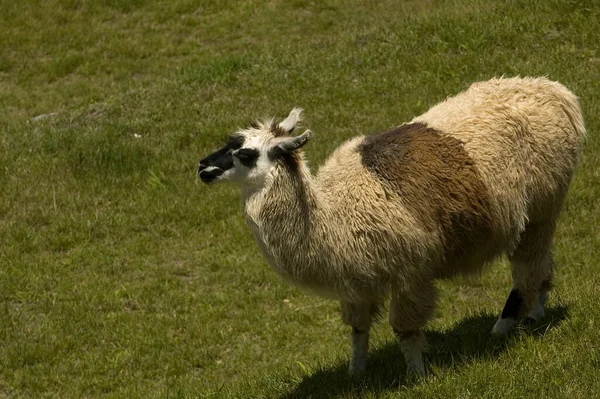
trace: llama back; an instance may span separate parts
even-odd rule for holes
[[[348,221],[355,223],[349,230],[362,233],[365,229],[372,230],[374,239],[365,241],[365,248],[379,248],[383,231],[398,239],[398,245],[386,249],[386,253],[402,254],[404,269],[430,259],[432,266],[442,264],[438,272],[432,270],[439,278],[476,270],[482,264],[515,247],[527,224],[556,218],[567,190],[585,132],[576,97],[560,84],[544,79],[494,79],[472,85],[468,90],[435,106],[409,123],[387,132],[355,138],[337,149],[319,171],[316,182],[335,204],[333,208],[342,212]],[[365,267],[383,267],[391,277],[397,264],[383,261],[384,255],[378,253],[379,265],[373,266],[365,258],[362,263]],[[406,248],[420,248],[409,256]]]
[[[361,257],[342,264],[354,264],[354,271],[371,269],[376,276],[383,277],[396,286],[410,287],[426,279],[449,277],[459,273],[475,271],[503,251],[502,224],[496,211],[490,194],[473,161],[458,139],[443,134],[422,123],[412,123],[384,132],[356,138],[340,146],[320,169],[316,181],[320,190],[327,198],[331,220],[342,221],[344,229],[351,233],[346,239],[332,244],[332,252],[340,251]]]
[[[473,84],[468,90],[437,105],[424,114],[414,119],[413,122],[421,122],[461,141],[465,149],[474,160],[494,200],[494,205],[510,249],[518,240],[521,232],[527,223],[535,223],[549,217],[556,217],[560,209],[575,167],[578,153],[585,135],[583,120],[576,97],[562,85],[544,78],[501,78]]]

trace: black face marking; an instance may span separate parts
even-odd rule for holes
[[[509,294],[503,310],[501,315],[501,319],[512,318],[516,319],[519,316],[521,308],[523,302],[523,298],[517,289],[513,289]]]
[[[200,169],[198,173],[201,180],[205,183],[210,183],[223,174],[225,172],[221,169],[217,168],[210,168],[212,169],[201,170]]]
[[[245,140],[244,136],[240,135],[231,135],[225,147],[231,150],[236,150],[241,148],[242,147]]]
[[[234,166],[230,148],[225,147],[199,161],[198,168],[198,175],[204,183],[210,183],[225,172]]]
[[[204,183],[208,183],[214,180],[228,170],[234,167],[232,152],[239,149],[243,146],[245,139],[242,135],[232,135],[224,147],[199,161],[198,168],[198,174]]]
[[[216,167],[225,170],[227,170],[233,167],[233,160],[231,155],[231,151],[228,147],[224,147],[203,159],[199,162],[200,166],[203,169],[210,166]]]
[[[236,151],[234,156],[245,166],[249,168],[256,166],[257,161],[260,154],[258,150],[247,148],[242,148]]]

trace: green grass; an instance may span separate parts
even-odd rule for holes
[[[0,367],[0,397],[143,397],[343,397],[348,398],[597,397],[600,368],[600,233],[600,135],[600,51],[600,3],[593,1],[383,1],[376,5],[366,1],[228,1],[52,0],[19,2],[0,0]],[[493,338],[488,334],[510,288],[509,266],[502,262],[488,269],[481,278],[440,283],[441,296],[436,317],[427,328],[429,375],[424,381],[407,381],[402,357],[385,322],[375,327],[369,373],[356,381],[345,376],[350,346],[335,303],[306,293],[281,281],[264,263],[242,219],[238,191],[228,186],[203,187],[195,175],[196,161],[213,150],[228,133],[258,117],[285,116],[294,105],[303,107],[314,138],[305,149],[315,169],[337,145],[353,135],[374,132],[404,122],[475,81],[502,75],[546,75],[567,85],[580,97],[589,135],[558,229],[555,252],[559,268],[547,318],[507,338]]]

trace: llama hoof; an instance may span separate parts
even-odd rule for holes
[[[534,321],[538,321],[544,317],[545,315],[544,307],[541,300],[537,300],[535,307],[528,315],[528,319],[532,319]]]
[[[421,355],[420,357],[407,362],[407,376],[416,377],[424,377],[425,375],[425,369],[422,357]]]
[[[537,319],[534,318],[530,316],[527,316],[524,320],[524,325],[531,327],[537,323]]]
[[[348,370],[350,376],[354,377],[358,377],[364,374],[366,368],[366,364],[355,364],[351,363]]]
[[[407,374],[406,376],[409,381],[412,381],[426,377],[425,376],[425,369],[423,365],[424,364],[407,364]]]
[[[499,318],[494,326],[492,330],[492,333],[498,335],[504,335],[512,331],[517,326],[517,322],[515,319],[511,318]]]
[[[350,362],[348,371],[351,376],[356,376],[356,377],[361,375],[365,373],[367,363],[366,354],[366,353],[363,355],[357,356],[353,356]]]
[[[527,319],[532,320],[530,321],[536,322],[542,319],[545,315],[543,308],[541,308],[533,311],[528,314]]]

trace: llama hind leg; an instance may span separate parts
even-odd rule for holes
[[[378,302],[353,303],[342,301],[342,318],[344,323],[352,327],[351,338],[352,352],[349,370],[350,375],[361,375],[365,370],[367,361],[369,341],[369,331],[373,321],[378,315],[381,304]]]
[[[526,316],[534,320],[540,320],[544,315],[544,309],[552,282],[554,262],[551,252],[551,248],[555,225],[554,220],[542,223],[528,225],[522,235],[518,246],[509,257],[512,269],[513,286],[502,312],[492,331],[498,334],[505,334],[514,329],[520,320]]]
[[[554,261],[551,253],[548,260],[549,264],[549,272],[547,276],[543,279],[540,285],[538,294],[535,301],[534,308],[528,313],[527,317],[533,321],[537,321],[543,318],[545,314],[545,306],[549,297],[549,292],[552,286],[552,278],[554,267]]]
[[[432,282],[428,282],[415,287],[408,292],[392,289],[392,298],[390,308],[390,323],[396,335],[407,365],[407,370],[409,374],[425,375],[425,370],[423,359],[423,353],[426,349],[427,345],[426,339],[422,329],[432,316],[435,309],[437,293],[435,287]]]

